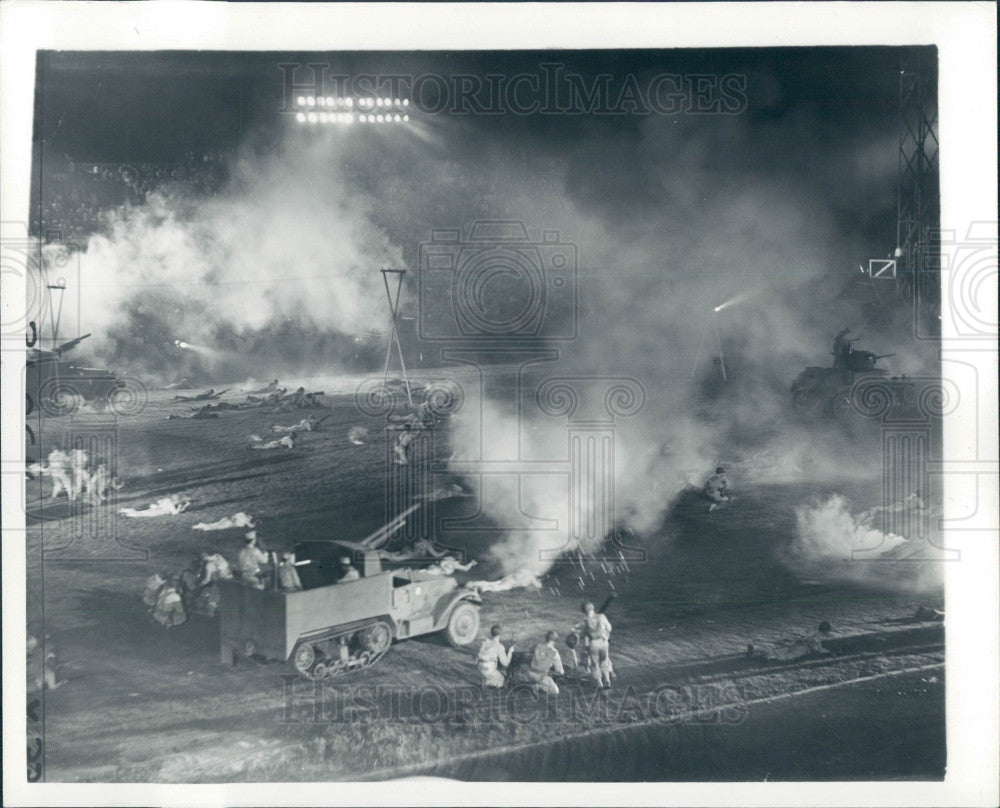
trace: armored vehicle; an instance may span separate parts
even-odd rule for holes
[[[876,367],[877,361],[894,354],[876,355],[866,351],[851,350],[831,367],[808,367],[794,379],[790,390],[794,406],[800,412],[806,414],[845,415],[852,411],[851,392],[856,382],[863,378],[888,376],[888,370]]]
[[[453,576],[434,576],[416,569],[383,569],[378,552],[363,544],[345,541],[307,541],[294,547],[302,591],[280,591],[272,579],[268,588],[257,589],[235,581],[221,581],[221,657],[224,664],[234,664],[238,655],[253,656],[289,663],[304,679],[317,680],[369,667],[388,651],[393,641],[441,631],[454,646],[467,646],[476,640],[480,621],[478,592],[458,587]],[[350,557],[361,577],[337,584],[344,571],[339,558]]]
[[[48,415],[67,415],[76,412],[84,401],[90,402],[99,409],[114,405],[116,396],[126,388],[126,382],[111,370],[80,366],[62,357],[91,335],[88,333],[48,350],[34,348],[28,350],[26,360],[26,394],[29,398],[29,411],[36,403]]]

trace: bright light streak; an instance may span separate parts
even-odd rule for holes
[[[745,301],[748,297],[752,296],[751,293],[740,293],[718,305],[712,310],[717,313],[724,310],[741,303]]]

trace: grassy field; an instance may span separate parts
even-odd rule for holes
[[[617,682],[611,693],[598,697],[589,684],[567,680],[554,702],[519,691],[498,696],[481,692],[472,650],[455,650],[437,635],[397,643],[373,669],[315,685],[294,679],[283,664],[219,664],[217,623],[197,616],[168,632],[151,620],[141,600],[142,584],[156,570],[181,571],[203,547],[235,557],[243,532],[199,533],[190,526],[244,510],[256,516],[264,542],[278,550],[303,537],[360,538],[385,522],[387,448],[383,421],[357,412],[347,380],[332,392],[332,418],[294,450],[263,454],[247,450],[247,435],[267,433],[272,422],[293,423],[304,413],[224,412],[214,420],[168,421],[167,414],[187,411],[166,392],[154,393],[145,411],[117,422],[117,463],[126,487],[101,511],[44,501],[49,484],[28,483],[28,629],[49,634],[70,683],[44,696],[46,780],[188,782],[349,779],[432,772],[458,777],[587,778],[587,773],[558,757],[586,739],[588,754],[614,758],[625,751],[676,744],[688,754],[658,768],[626,769],[632,777],[676,779],[682,770],[729,780],[771,770],[759,751],[749,760],[724,750],[748,748],[750,727],[773,738],[777,756],[795,693],[849,693],[813,758],[818,770],[836,778],[836,757],[895,734],[896,755],[874,758],[868,767],[843,764],[842,776],[941,777],[944,763],[942,669],[944,643],[942,626],[912,621],[917,606],[937,601],[941,593],[915,594],[899,587],[839,583],[820,569],[793,572],[783,559],[795,533],[795,505],[836,491],[863,507],[876,503],[871,484],[807,482],[746,485],[733,505],[710,514],[694,497],[680,497],[657,530],[640,538],[644,558],[611,575],[598,561],[556,563],[541,589],[485,594],[481,632],[495,621],[525,651],[550,627],[564,634],[578,618],[580,600],[618,596],[610,611]],[[813,629],[824,618],[832,624],[831,656],[777,666],[745,658],[746,643],[768,642]],[[190,496],[194,504],[178,517],[114,519],[116,508],[142,506],[173,492]],[[106,417],[84,411],[73,418],[47,419],[41,431],[43,453],[76,430],[99,429]],[[481,563],[470,577],[491,578],[502,573],[488,555],[489,534],[469,534],[461,550]],[[441,516],[468,513],[477,506],[474,498],[438,502]],[[356,425],[370,430],[367,443],[354,446],[346,435]],[[893,734],[891,717],[920,730]],[[808,773],[810,752],[799,750],[798,767]],[[886,722],[869,722],[873,698]],[[892,674],[908,671],[896,697]],[[807,732],[800,717],[788,740]],[[796,778],[795,769],[777,767],[778,776]]]

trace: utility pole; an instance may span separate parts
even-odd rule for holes
[[[399,337],[397,319],[402,281],[406,270],[401,268],[381,268],[392,321],[390,337],[385,361],[382,390],[382,395],[385,396],[385,385],[388,379],[391,355],[395,344],[401,369],[409,406],[413,406],[411,390]],[[395,293],[392,292],[389,279],[392,275],[396,281]]]

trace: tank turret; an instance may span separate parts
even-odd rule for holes
[[[860,378],[888,376],[889,370],[877,366],[878,361],[896,355],[892,353],[880,355],[867,351],[852,349],[848,344],[843,351],[834,353],[835,359],[832,367],[808,367],[794,379],[790,389],[794,406],[800,413],[834,415],[851,412],[852,408],[851,393],[854,385]]]

